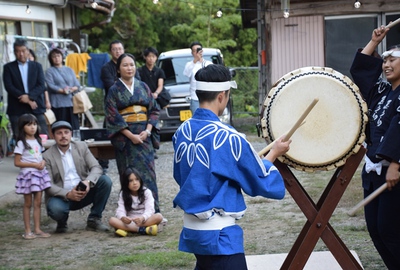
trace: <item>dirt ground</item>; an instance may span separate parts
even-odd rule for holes
[[[21,236],[23,232],[22,209],[22,198],[12,194],[10,201],[0,208],[0,269],[136,269],[125,265],[119,266],[105,266],[103,260],[109,260],[118,255],[139,252],[150,248],[154,252],[177,250],[177,244],[182,223],[181,212],[172,207],[172,200],[179,189],[172,176],[172,161],[173,151],[171,141],[164,141],[158,153],[159,157],[156,161],[156,165],[161,211],[169,222],[162,232],[157,236],[138,236],[123,238],[115,237],[114,232],[106,233],[85,231],[88,208],[71,213],[68,224],[70,229],[67,234],[54,234],[56,223],[46,216],[45,208],[42,206],[42,230],[52,233],[51,237],[47,239],[24,240]],[[288,192],[284,199],[279,201],[257,197],[253,198],[246,195],[248,210],[244,218],[237,222],[244,228],[246,255],[288,253],[306,221],[305,217]],[[356,251],[365,269],[385,269],[371,242],[365,227],[365,222],[361,211],[354,217],[348,217],[346,212],[361,199],[360,176],[359,170],[352,181],[330,221],[332,226],[345,243],[349,249]],[[314,200],[318,199],[333,172],[306,173],[295,172],[299,179]],[[116,208],[119,185],[115,161],[110,161],[109,175],[113,181],[113,189],[103,216],[104,223],[114,214]],[[259,151],[266,146],[264,140],[253,136],[248,136],[255,150]],[[314,251],[329,250],[320,239]],[[157,269],[152,267],[142,267],[141,269]]]

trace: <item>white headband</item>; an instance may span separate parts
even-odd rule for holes
[[[235,81],[216,82],[212,82],[196,81],[196,90],[209,91],[217,92],[229,90],[231,88],[237,88],[237,85]]]
[[[400,51],[396,51],[392,50],[390,51],[386,51],[382,54],[382,58],[385,58],[389,56],[398,57],[400,57]]]

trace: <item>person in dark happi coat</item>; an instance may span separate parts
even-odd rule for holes
[[[159,116],[159,108],[148,86],[143,82],[134,78],[136,72],[135,59],[133,55],[129,54],[122,54],[117,61],[117,71],[118,79],[108,92],[105,104],[105,113],[107,129],[109,133],[111,142],[115,149],[118,171],[121,176],[128,167],[137,169],[141,174],[146,187],[152,191],[155,202],[155,210],[159,213],[158,192],[155,170],[154,157],[154,150],[151,138],[151,130],[157,124]]]
[[[357,52],[351,68],[351,73],[362,94],[368,105],[369,111],[369,129],[366,143],[367,147],[367,153],[365,159],[365,165],[362,172],[364,198],[371,194],[386,182],[389,188],[365,206],[365,215],[368,231],[375,246],[388,269],[400,269],[400,190],[399,179],[400,155],[400,45],[394,46],[382,54],[382,58],[372,57],[375,51],[390,29],[383,26],[373,31],[371,40],[361,52]],[[381,79],[382,70],[387,81]]]

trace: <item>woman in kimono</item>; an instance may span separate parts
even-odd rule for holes
[[[134,78],[136,72],[135,59],[133,55],[129,54],[122,54],[117,61],[117,73],[118,79],[108,92],[105,104],[105,114],[107,127],[111,142],[115,149],[116,159],[119,175],[121,176],[128,167],[136,168],[142,175],[145,185],[152,191],[155,202],[155,210],[159,213],[158,192],[155,170],[154,157],[154,150],[151,138],[151,130],[157,123],[159,115],[159,108],[148,86],[143,82]]]
[[[374,244],[388,269],[400,269],[400,190],[399,179],[400,157],[400,51],[400,45],[391,47],[378,58],[373,56],[376,49],[390,29],[383,26],[373,31],[371,40],[362,51],[357,53],[351,68],[351,73],[362,94],[368,105],[369,111],[369,127],[367,141],[367,151],[362,176],[364,198],[371,194],[383,184],[387,183],[388,189],[365,206],[365,217],[369,233]],[[383,71],[387,81],[385,81],[380,77]]]

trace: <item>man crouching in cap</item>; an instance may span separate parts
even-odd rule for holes
[[[93,204],[88,217],[86,230],[107,231],[110,229],[100,221],[111,191],[112,185],[111,179],[106,175],[102,175],[102,169],[95,157],[92,155],[85,142],[75,141],[71,141],[72,133],[72,127],[67,121],[57,121],[52,126],[52,131],[56,144],[51,147],[42,155],[46,162],[46,166],[52,181],[52,186],[46,190],[46,203],[48,215],[57,222],[56,233],[65,233],[67,230],[67,222],[69,215],[69,211],[81,209],[90,204]]]

